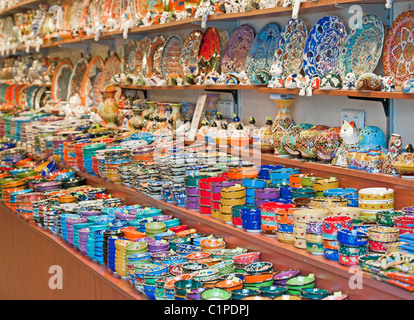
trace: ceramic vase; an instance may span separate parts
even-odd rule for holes
[[[115,98],[115,95],[117,91],[115,87],[110,86],[110,87],[105,88],[107,89],[103,91],[105,98],[105,99],[103,103],[102,108],[99,114],[104,120],[108,122],[108,124],[116,125],[117,119],[118,108],[119,108],[118,104]]]

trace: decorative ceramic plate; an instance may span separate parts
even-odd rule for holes
[[[385,41],[383,53],[383,64],[385,76],[393,76],[396,85],[401,86],[406,77],[414,73],[414,11],[409,11],[403,13],[396,18],[392,24]]]
[[[182,67],[184,75],[190,74],[197,75],[198,73],[198,58],[201,42],[204,34],[200,31],[196,30],[191,32],[184,42],[181,53],[180,58],[180,63]]]
[[[92,23],[94,24],[101,25],[103,20],[105,6],[106,0],[97,0],[95,3],[94,7],[95,7],[92,14]]]
[[[121,73],[122,71],[122,65],[120,59],[115,55],[110,55],[105,62],[104,67],[102,73],[102,77],[99,90],[102,92],[103,91],[111,84],[111,80],[113,76]],[[115,97],[118,100],[120,96],[120,92],[122,91],[118,86],[118,91]]]
[[[251,46],[246,58],[246,73],[248,77],[252,80],[253,78],[253,74],[261,70],[269,70],[274,60],[274,56],[277,49],[278,44],[280,35],[280,30],[277,24],[273,23],[269,23],[260,30],[256,36]]]
[[[342,21],[337,16],[326,16],[319,20],[309,33],[305,46],[303,66],[306,75],[312,77],[316,75],[322,77],[328,74],[339,74],[339,56],[341,48],[346,38],[347,34],[346,29]]]
[[[120,22],[121,18],[121,12],[122,4],[122,0],[113,0],[111,6],[111,18],[118,23]]]
[[[150,37],[145,37],[140,40],[136,41],[135,62],[135,67],[134,71],[136,76],[141,75],[141,74],[143,70],[143,62],[145,55],[146,51],[150,45],[151,41]]]
[[[246,58],[249,50],[255,37],[255,33],[253,28],[249,24],[244,24],[237,28],[231,35],[228,41],[223,53],[221,57],[221,72],[225,74],[229,73],[234,71],[239,72],[245,69]]]
[[[44,100],[45,95],[47,95],[46,88],[47,87],[40,87],[38,91],[37,89],[34,99],[34,103],[33,106],[35,111],[36,111],[40,110],[43,106],[42,103]]]
[[[84,106],[91,107],[93,106],[93,86],[95,79],[98,74],[102,73],[104,65],[103,59],[99,56],[94,56],[89,63],[83,79],[80,95]]]
[[[213,71],[218,71],[219,69],[221,51],[220,36],[218,31],[216,28],[210,27],[204,33],[200,46],[198,57],[198,67],[200,72],[204,72],[206,75]]]
[[[66,101],[68,94],[68,88],[70,79],[73,71],[73,67],[72,62],[68,59],[63,59],[58,62],[55,71],[53,75],[51,87],[51,99],[54,101]]]
[[[84,76],[86,72],[88,66],[88,62],[86,58],[80,58],[75,65],[69,81],[68,89],[67,102],[73,95],[77,94],[81,95],[80,92]]]
[[[303,55],[305,47],[307,36],[307,29],[305,24],[302,20],[298,19],[291,19],[288,23],[284,28],[281,33],[279,42],[279,46],[276,52],[275,59],[283,64],[284,71],[283,75],[286,77],[291,74],[299,74],[302,68],[303,64]]]
[[[151,43],[146,52],[143,61],[143,72],[144,76],[151,77],[156,75],[161,76],[161,64],[162,52],[165,42],[165,38],[162,36],[157,36]]]
[[[97,108],[96,106],[99,106],[100,103],[103,102],[104,98],[103,99],[103,94],[100,89],[102,86],[103,76],[103,72],[99,72],[96,76],[92,85],[91,96],[92,102],[92,106]]]
[[[371,15],[367,15],[362,19],[360,27],[359,25],[352,29],[341,49],[339,63],[340,71],[340,75],[343,79],[348,73],[353,72],[356,76],[356,78],[365,73],[372,73],[377,66],[382,52],[384,37],[384,28],[381,20],[377,16]]]
[[[122,64],[123,72],[127,74],[134,73],[135,67],[135,63],[136,51],[137,49],[136,44],[134,40],[126,40],[123,47],[122,54]]]
[[[107,23],[111,16],[111,10],[112,0],[106,0],[104,3],[103,13],[102,18],[102,20],[101,20],[104,25],[107,24]]]
[[[181,38],[177,35],[172,35],[166,42],[163,49],[161,65],[162,75],[165,80],[169,74],[179,74],[182,78],[182,69],[180,63],[180,58],[183,42]]]

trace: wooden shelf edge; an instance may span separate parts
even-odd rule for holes
[[[23,1],[0,12],[0,16],[9,14],[14,13],[20,11],[24,9],[28,6],[36,5],[41,3],[41,1],[39,0],[26,0],[28,1]]]
[[[40,227],[32,222],[28,222],[19,216],[1,200],[0,202],[0,212],[8,214],[12,216],[21,223],[23,224],[32,231],[40,235],[54,245],[60,248],[66,254],[74,258],[80,263],[81,263],[106,283],[123,295],[128,299],[141,300],[149,300],[147,297],[140,293],[127,281],[122,279],[115,275],[105,266],[99,264],[88,257],[83,255],[78,249],[72,247],[60,237]]]
[[[256,90],[262,86],[256,85],[193,85],[171,86],[144,86],[134,85],[118,84],[117,86],[124,89],[141,90],[216,90],[220,91],[231,90]]]

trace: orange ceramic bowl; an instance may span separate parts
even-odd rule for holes
[[[217,258],[205,258],[207,259],[203,259],[197,260],[197,262],[206,264],[211,267],[212,266],[216,264],[220,263],[224,260]]]
[[[189,235],[190,234],[196,233],[197,231],[198,230],[191,228],[193,229],[188,229],[181,231],[176,232],[176,235],[180,237],[185,237]]]
[[[236,280],[223,280],[216,283],[215,283],[214,287],[222,289],[229,291],[237,290],[242,289],[243,285],[243,281],[240,279]]]
[[[273,277],[273,272],[269,272],[265,273],[261,273],[250,275],[246,274],[244,277],[245,284],[246,283],[255,283],[267,281],[271,280]]]
[[[203,259],[207,260],[210,256],[211,254],[208,252],[196,252],[192,253],[191,252],[188,256],[187,254],[187,260],[190,261],[197,261]]]

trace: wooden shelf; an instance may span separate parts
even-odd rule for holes
[[[349,268],[328,260],[320,256],[313,255],[305,250],[295,248],[292,244],[282,243],[274,238],[255,233],[250,233],[212,217],[163,201],[155,199],[139,191],[121,184],[115,184],[105,179],[77,170],[78,175],[85,178],[88,185],[102,187],[114,196],[124,198],[128,204],[140,204],[144,206],[152,206],[163,209],[164,214],[170,214],[180,219],[180,222],[207,234],[213,234],[224,238],[229,248],[244,247],[252,251],[261,251],[261,261],[269,261],[273,263],[276,270],[283,270],[291,268],[301,269],[302,274],[314,273],[317,280],[317,286],[335,291],[341,291],[347,293],[351,299],[357,300],[374,299],[412,299],[413,295],[408,291],[377,280],[368,274],[363,274],[363,290],[350,290],[349,281],[352,276],[349,272]],[[67,168],[67,166],[60,164],[60,168]]]
[[[118,86],[123,89],[144,90],[215,90],[219,91],[232,90],[255,90],[262,86],[252,85],[194,85],[172,86],[143,86],[129,85],[119,84]]]
[[[33,8],[37,5],[41,4],[43,2],[40,0],[28,0],[24,1],[21,1],[21,2],[2,11],[0,11],[0,16],[14,13],[23,11],[29,8]]]

